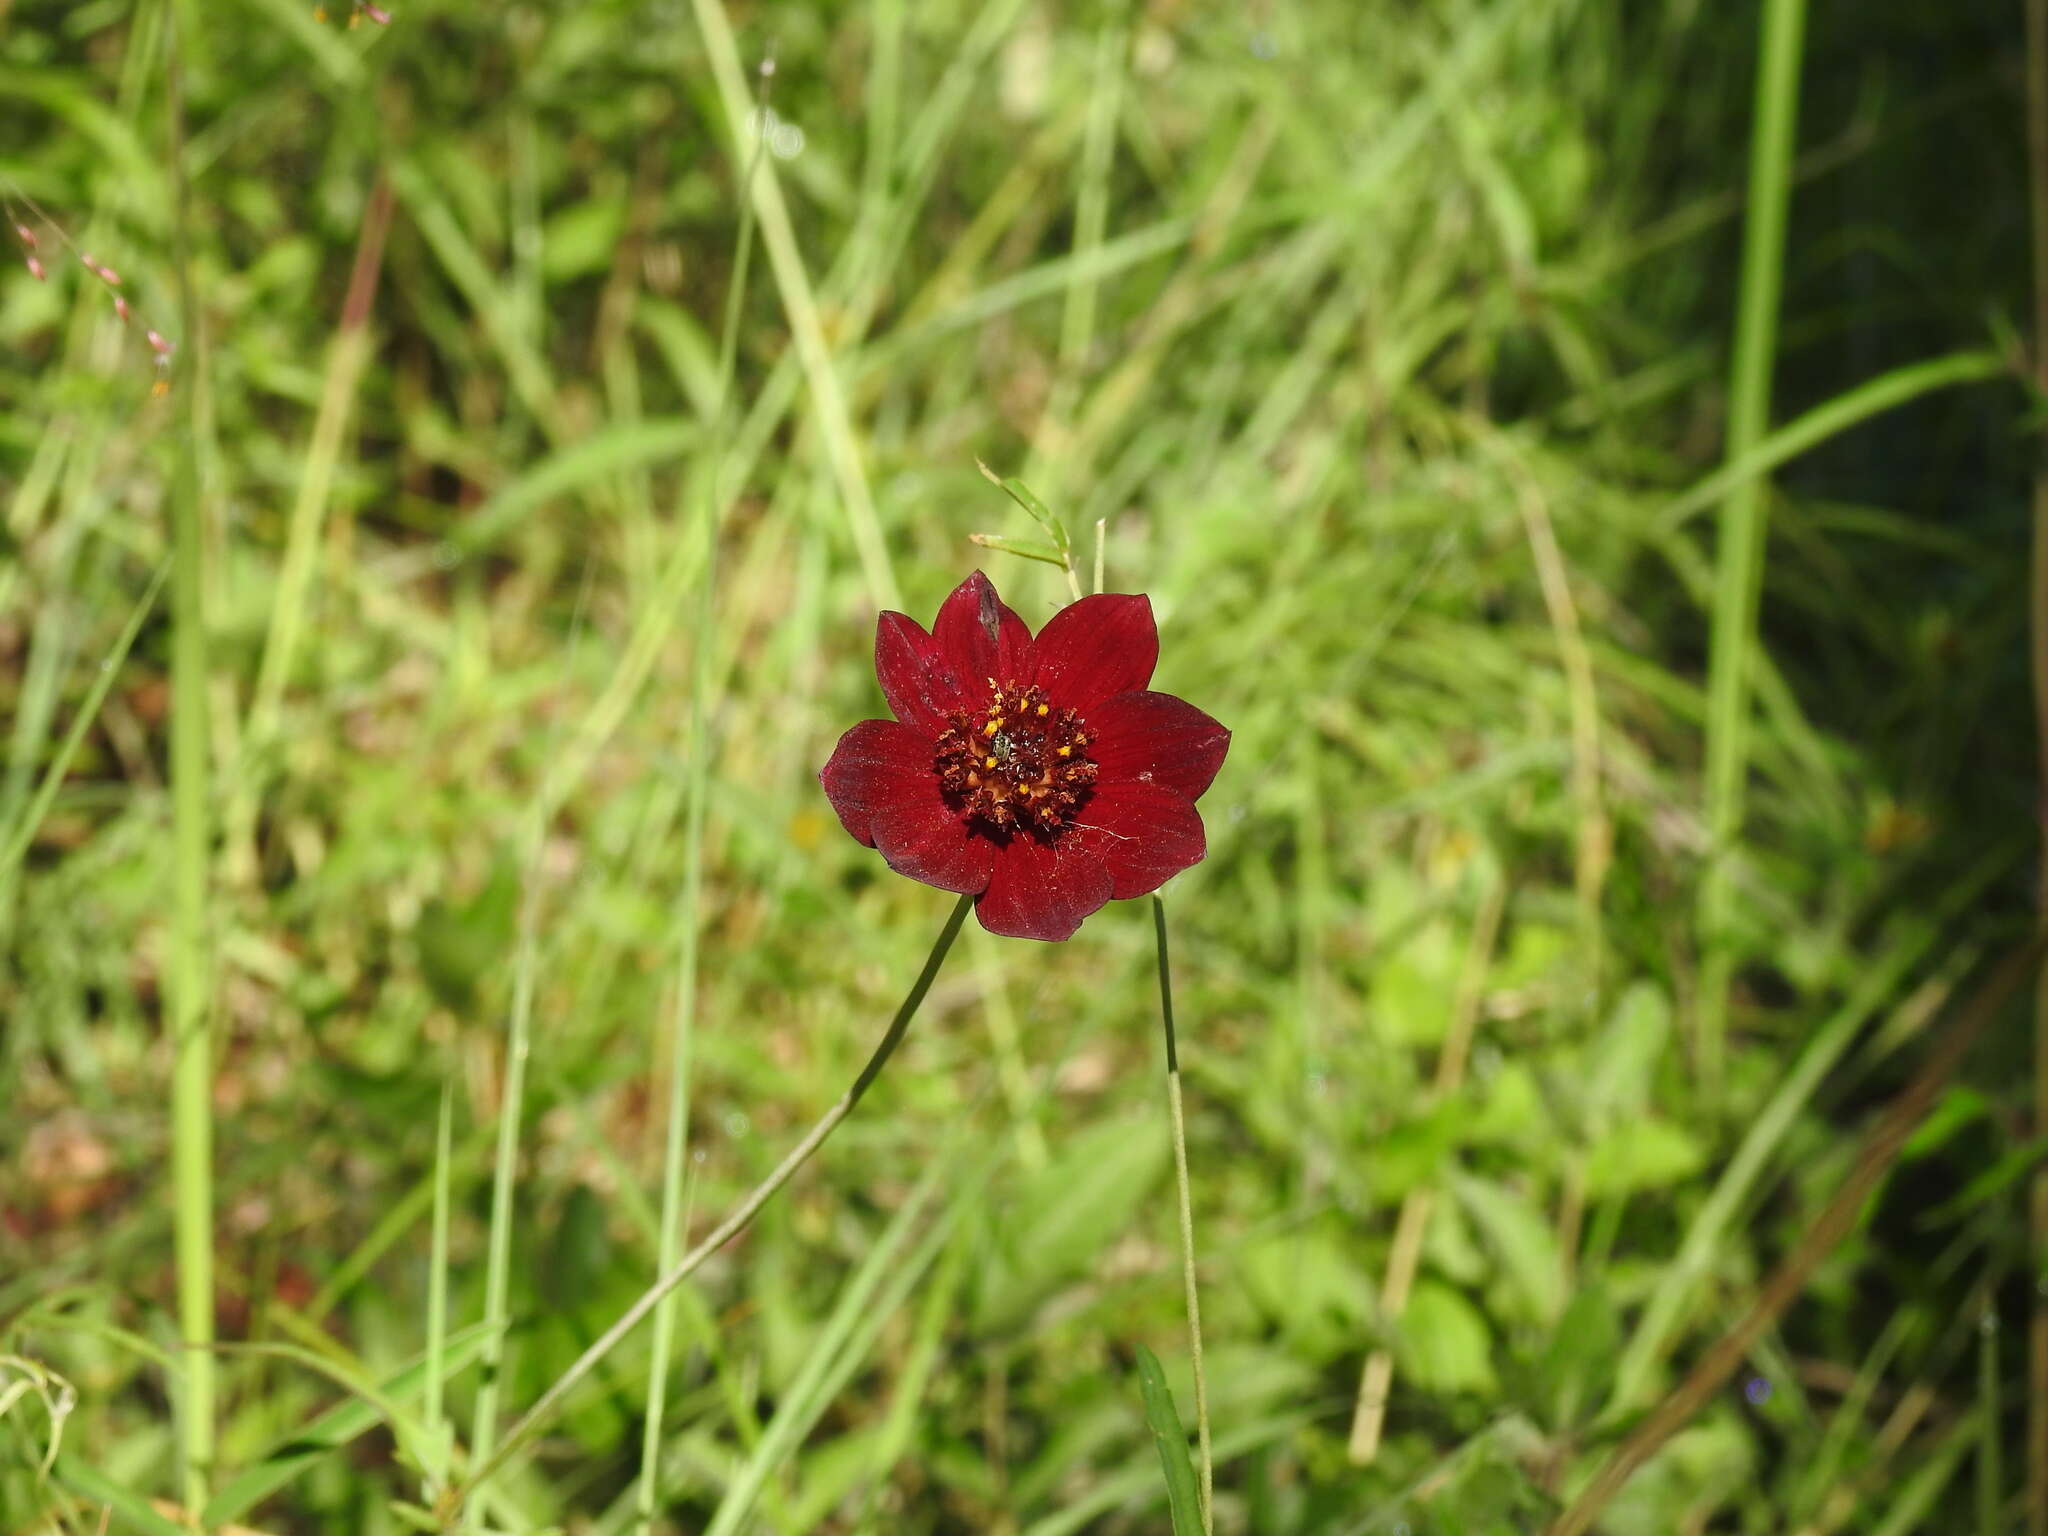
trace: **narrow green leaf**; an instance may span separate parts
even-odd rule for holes
[[[618,475],[677,459],[702,437],[700,424],[685,417],[665,417],[622,423],[600,430],[551,454],[528,472],[496,490],[483,504],[465,517],[448,542],[460,554],[474,554],[491,546],[548,502]]]
[[[210,1527],[233,1522],[282,1487],[310,1464],[369,1430],[381,1420],[379,1409],[363,1397],[351,1397],[308,1422],[303,1428],[276,1444],[264,1459],[233,1477],[214,1494],[204,1510],[203,1523]],[[444,1354],[444,1379],[462,1370],[476,1357],[489,1330],[480,1323],[448,1337]],[[423,1389],[427,1370],[424,1360],[414,1362],[382,1383],[378,1395],[388,1402],[407,1401]]]
[[[969,534],[969,541],[978,546],[993,549],[1023,558],[1059,566],[1065,563],[1058,551],[1050,546],[1011,539],[996,534]]]
[[[1202,1524],[1194,1471],[1185,1435],[1162,1369],[1155,1355],[1142,1344],[1137,1349],[1140,1384],[1147,1421],[1162,1463],[1174,1536],[1202,1536]]]
[[[977,460],[977,464],[984,476],[1001,489],[1052,536],[1060,556],[1060,563],[1064,564],[1072,548],[1071,539],[1062,521],[1021,481],[1013,477],[999,477],[985,464]]]
[[[50,763],[35,796],[0,848],[0,877],[19,863],[55,798],[81,742],[94,722],[168,575],[169,566],[161,566],[132,611],[111,652],[102,661],[98,675],[75,716],[69,731]]]
[[[157,1513],[147,1499],[116,1483],[92,1466],[64,1455],[57,1460],[56,1479],[79,1496],[95,1504],[110,1508],[129,1529],[143,1532],[150,1536],[191,1536],[186,1528]]]
[[[1868,418],[1941,388],[1983,381],[2011,371],[2008,361],[1995,352],[1974,351],[1951,354],[1896,368],[1828,400],[1771,433],[1684,492],[1657,514],[1661,530],[1674,530],[1699,513],[1725,499],[1730,492]]]

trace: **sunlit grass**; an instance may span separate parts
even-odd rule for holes
[[[148,355],[91,291],[0,276],[0,1103],[0,1350],[78,1387],[48,1480],[49,1407],[29,1392],[0,1414],[0,1511],[82,1532],[197,1498],[164,1415],[199,1333],[314,1351],[364,1392],[292,1358],[219,1351],[210,1520],[392,1533],[421,1518],[838,1099],[917,969],[945,907],[842,836],[814,778],[838,731],[877,710],[867,653],[879,602],[922,613],[980,562],[1035,625],[1070,595],[1064,573],[967,540],[1042,538],[975,465],[1031,483],[1115,590],[1149,591],[1162,624],[1160,681],[1233,728],[1231,761],[1202,805],[1212,852],[1169,893],[1218,1531],[1538,1530],[1731,1324],[1849,1175],[1860,1139],[2015,932],[2033,800],[2017,751],[2019,402],[1969,232],[1837,240],[1828,218],[1930,131],[1967,143],[1986,93],[1819,101],[1770,174],[1792,200],[1776,409],[1723,441],[1755,20],[1604,3],[1059,14],[1016,3],[761,11],[595,4],[516,16],[423,2],[355,31],[270,0],[233,21],[186,12],[192,283],[211,387],[151,400]],[[609,1347],[488,1479],[490,1527],[886,1532],[1158,1530],[1169,1506],[1136,1352],[1151,1349],[1193,1430],[1177,1189],[1160,1092],[1151,914],[1119,903],[1062,946],[978,942],[938,980],[888,1077],[750,1228],[674,1291],[674,1315]],[[1987,1453],[2019,1419],[2026,1056],[1994,1031],[1847,1239],[1743,1364],[1771,1395],[1715,1394],[1612,1503],[1611,1530],[1905,1530],[1937,1507],[1992,1519],[2024,1459]],[[0,34],[0,168],[159,302],[176,287],[158,6]],[[1772,540],[1740,632],[1755,700],[1711,804],[1702,768],[1737,706],[1709,684],[1717,548],[1703,511],[1768,493]],[[166,1022],[205,1000],[219,1049],[184,1058],[173,1138]],[[771,46],[778,138],[748,192],[749,96]],[[1365,1466],[1352,1433],[1370,1360],[1386,1400]],[[1738,857],[1710,859],[1732,783],[1742,791]],[[351,331],[351,276],[374,262],[376,303]],[[1728,963],[1703,975],[1702,900]],[[738,282],[749,207],[764,270]]]

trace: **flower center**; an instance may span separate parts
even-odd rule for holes
[[[970,815],[997,829],[1029,825],[1052,833],[1068,823],[1096,780],[1097,767],[1085,752],[1091,739],[1074,709],[1055,707],[1038,687],[999,686],[991,678],[991,700],[980,713],[956,712],[949,716],[949,727],[935,742],[935,765],[945,791]]]

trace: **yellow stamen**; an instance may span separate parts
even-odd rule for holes
[[[984,766],[992,770],[998,766],[998,759],[992,755],[986,758]]]
[[[1001,729],[1005,722],[1003,717],[998,716],[990,719],[984,727],[984,736],[993,736]]]
[[[1036,714],[1042,717],[1049,713],[1049,705],[1045,703],[1040,703],[1036,709]]]
[[[1063,745],[1058,748],[1058,755],[1062,757],[1070,757],[1073,749],[1071,745]]]

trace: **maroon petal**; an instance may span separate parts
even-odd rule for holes
[[[1158,784],[1134,781],[1100,786],[1087,802],[1067,835],[1092,852],[1113,879],[1113,897],[1120,900],[1146,894],[1206,856],[1204,825],[1192,802],[1178,791]]]
[[[975,679],[971,695],[935,640],[916,621],[901,613],[883,612],[878,620],[875,651],[876,673],[891,710],[900,721],[926,729],[934,735],[947,728],[946,715],[958,710],[971,710],[985,697],[979,679]]]
[[[999,935],[1053,941],[1069,938],[1085,918],[1112,898],[1112,879],[1107,869],[1070,834],[1049,841],[1020,830],[998,847],[988,886],[977,902],[977,916],[986,930]]]
[[[894,871],[944,890],[977,894],[988,885],[995,847],[945,802],[934,770],[930,737],[908,725],[890,721],[863,721],[846,732],[819,777],[846,830],[864,845],[875,847]]]
[[[945,660],[950,663],[962,686],[971,693],[977,692],[992,678],[999,684],[1023,681],[1023,671],[1029,657],[1031,637],[1028,625],[1004,604],[985,575],[977,570],[946,598],[936,617],[932,633]]]
[[[1145,688],[1156,663],[1159,643],[1148,597],[1144,595],[1098,594],[1081,598],[1051,617],[1032,646],[1033,678],[1057,704],[1086,712],[1090,706],[1119,693]]]
[[[1105,787],[1114,782],[1160,783],[1193,801],[1207,789],[1225,759],[1231,733],[1203,712],[1175,696],[1153,691],[1130,691],[1105,700],[1087,710],[1086,724],[1094,743],[1087,749],[1098,765],[1098,782]]]

